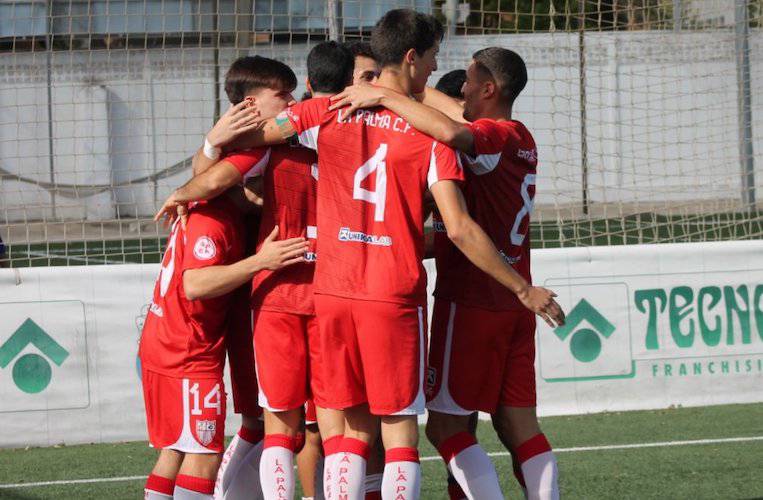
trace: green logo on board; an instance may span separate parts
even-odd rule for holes
[[[574,358],[583,363],[589,363],[598,358],[602,349],[601,337],[609,338],[615,330],[615,326],[609,321],[585,299],[581,299],[578,303],[568,314],[565,325],[556,328],[554,332],[563,342],[571,333],[570,349]],[[593,328],[578,328],[584,321],[588,322]]]
[[[69,353],[36,323],[28,317],[0,348],[0,368],[5,369],[21,352],[29,344],[34,345],[44,356],[34,353],[27,353],[17,359],[13,365],[12,372],[13,381],[21,391],[31,394],[39,393],[49,385],[52,377],[52,370],[49,359],[59,366],[68,358]]]

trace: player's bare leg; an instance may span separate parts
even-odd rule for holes
[[[450,472],[457,481],[467,498],[472,499],[499,499],[503,498],[496,472],[491,460],[477,442],[475,436],[470,430],[470,421],[473,415],[452,415],[434,411],[430,411],[426,428],[426,433],[429,440],[438,450],[446,463]]]
[[[295,409],[275,412],[264,409],[265,435],[262,456],[260,462],[260,481],[265,499],[278,498],[292,498],[295,490],[294,455],[297,443],[296,437],[299,431],[302,420],[302,407]]]
[[[263,423],[257,416],[242,415],[242,424],[238,432],[231,441],[224,454],[218,474],[215,487],[215,500],[258,500],[262,498],[262,491],[259,478],[259,470],[260,458],[262,453],[264,432]]]
[[[183,460],[184,454],[175,450],[165,449],[161,449],[157,461],[151,473],[147,479],[144,490],[146,500],[166,500],[172,498],[175,484],[175,480]]]
[[[420,495],[421,472],[417,447],[418,443],[418,421],[416,415],[393,416],[381,416],[381,431],[382,439],[385,450],[385,465],[382,486],[382,498],[418,499]]]
[[[493,416],[493,425],[500,439],[511,452],[515,462],[519,464],[519,470],[515,467],[515,473],[521,485],[523,480],[527,498],[533,500],[555,500],[559,498],[558,477],[558,469],[555,456],[547,440],[539,427],[535,407],[518,407],[500,406],[497,412]]]
[[[173,496],[174,500],[211,500],[213,497],[215,480],[222,458],[222,453],[186,453],[184,457],[176,478]]]
[[[316,405],[316,415],[323,446],[324,456],[323,483],[323,492],[326,499],[332,498],[332,489],[335,463],[343,438],[345,426],[345,418],[343,410],[339,410],[324,408]]]
[[[316,424],[305,425],[305,443],[303,448],[296,456],[297,469],[302,490],[303,499],[312,499],[321,496],[316,494],[319,488],[316,486],[319,466],[322,461],[322,450],[321,437]]]
[[[371,448],[371,450],[367,466],[365,485],[365,500],[381,500],[381,494],[383,475],[385,464],[385,452],[381,437],[381,432]]]

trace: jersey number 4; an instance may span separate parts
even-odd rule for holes
[[[375,205],[374,221],[384,221],[384,216],[386,200],[386,191],[387,183],[386,166],[387,144],[382,143],[371,158],[358,168],[355,172],[353,186],[353,199],[364,201]],[[375,191],[371,191],[361,187],[361,183],[376,171]]]

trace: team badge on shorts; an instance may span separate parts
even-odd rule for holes
[[[216,431],[216,422],[213,420],[200,420],[196,422],[196,433],[198,437],[200,443],[204,446],[206,446],[213,441]]]
[[[216,248],[215,244],[209,237],[205,236],[200,236],[197,240],[195,244],[194,243],[193,253],[196,258],[200,260],[207,260],[213,258],[216,254]]]

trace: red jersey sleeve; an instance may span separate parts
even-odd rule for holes
[[[245,181],[248,178],[262,175],[269,161],[271,150],[267,147],[257,148],[244,151],[239,151],[233,152],[225,156],[223,160],[232,164],[239,172]]]
[[[222,222],[205,214],[191,213],[184,237],[184,252],[182,270],[195,269],[211,266],[226,264],[229,251],[229,239],[226,234],[226,227]]]
[[[464,174],[459,157],[453,149],[438,142],[433,142],[428,171],[427,176],[427,183],[429,187],[442,180],[464,181]]]
[[[511,122],[500,122],[488,119],[481,119],[467,125],[473,134],[475,156],[464,155],[467,164],[474,174],[481,175],[491,172],[496,168],[505,149],[510,145],[518,146],[522,141],[521,131]]]
[[[277,120],[287,119],[297,133],[300,144],[310,149],[317,150],[317,141],[319,128],[325,114],[328,110],[330,103],[330,99],[327,97],[323,98],[313,98],[294,104],[278,115]]]

